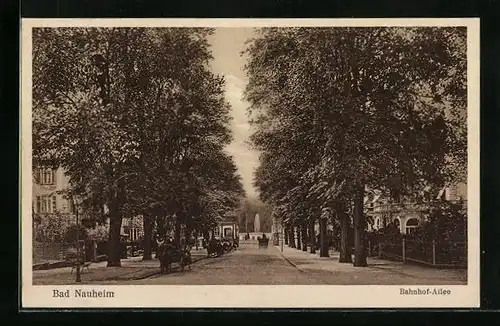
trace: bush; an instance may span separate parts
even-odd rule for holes
[[[108,240],[109,236],[109,228],[105,225],[98,225],[94,228],[88,229],[88,235],[90,239],[98,241],[104,241]]]
[[[401,242],[402,238],[402,235],[399,228],[394,223],[390,223],[385,227],[372,232],[368,232],[371,238],[374,242],[384,242],[397,243]]]
[[[415,251],[424,251],[423,256],[428,256],[428,252],[432,252],[432,241],[435,241],[436,263],[461,264],[466,264],[467,260],[467,219],[465,205],[461,202],[456,203],[444,201],[426,211],[427,216],[427,220],[410,235],[405,236],[410,241],[419,243],[421,248],[416,248]]]
[[[447,201],[443,201],[430,208],[425,212],[427,219],[410,234],[402,235],[399,229],[392,223],[385,228],[367,233],[367,238],[372,244],[385,243],[389,245],[384,247],[385,252],[401,255],[401,247],[403,235],[406,240],[406,256],[423,261],[432,262],[433,252],[433,247],[432,242],[435,241],[436,263],[462,264],[466,264],[467,219],[465,207],[462,202],[455,203]]]
[[[72,223],[71,217],[67,214],[56,212],[56,213],[40,215],[41,214],[35,214],[33,220],[34,235],[34,239],[39,242],[47,244],[50,243],[64,243],[65,234],[67,229]]]
[[[77,242],[78,238],[80,240],[87,240],[88,238],[88,234],[87,229],[80,225],[79,226],[75,225],[70,225],[72,226],[67,227],[63,239],[64,243],[73,243]]]
[[[402,239],[403,235],[401,233],[399,228],[393,223],[389,223],[386,227],[376,230],[367,232],[365,245],[366,245],[367,252],[371,251],[372,255],[378,252],[380,243],[389,244],[384,246],[383,251],[390,254],[397,255],[401,255],[400,246]],[[368,243],[370,247],[368,251]]]
[[[425,241],[425,242],[434,240],[438,242],[465,242],[467,238],[467,218],[465,206],[462,202],[455,203],[447,201],[444,201],[426,211],[427,219],[410,237],[416,240]]]

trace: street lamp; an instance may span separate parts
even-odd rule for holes
[[[79,232],[80,228],[79,223],[79,210],[75,200],[73,196],[72,202],[73,200],[73,206],[75,210],[76,220],[76,238],[77,242],[76,251],[76,283],[81,283],[81,279],[80,260],[80,245]]]

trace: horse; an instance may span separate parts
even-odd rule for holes
[[[168,274],[171,268],[171,263],[179,263],[182,273],[184,269],[186,265],[190,271],[191,269],[192,260],[190,251],[187,246],[182,249],[180,249],[173,245],[169,243],[162,242],[158,242],[158,256],[160,263],[161,274]]]
[[[237,242],[235,239],[231,238],[225,238],[223,241],[223,247],[225,252],[229,252],[235,250],[238,246]]]

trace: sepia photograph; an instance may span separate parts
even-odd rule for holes
[[[118,24],[112,20],[32,20],[23,20],[22,75],[22,254],[23,304],[48,307],[214,306],[227,307],[318,307],[477,306],[479,302],[479,20],[473,19],[400,20],[391,25],[390,20],[311,20],[301,23],[296,20],[152,20]],[[159,298],[169,288],[170,299]]]

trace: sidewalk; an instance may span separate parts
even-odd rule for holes
[[[89,271],[85,268],[81,273],[81,284],[95,284],[106,281],[119,281],[138,280],[150,277],[160,273],[159,262],[157,259],[147,261],[143,261],[141,257],[134,257],[121,260],[121,267],[106,267],[107,262],[92,263],[89,267]],[[76,271],[69,267],[60,268],[45,270],[33,270],[33,285],[71,285],[76,284]],[[192,250],[193,264],[207,257],[207,250]],[[172,267],[177,269],[177,264],[173,264]]]
[[[445,284],[450,285],[462,285],[467,284],[467,271],[456,269],[434,269],[434,268],[380,259],[372,257],[367,258],[368,267],[355,267],[351,264],[345,263],[338,263],[339,256],[338,252],[330,251],[330,257],[319,257],[319,254],[313,254],[285,246],[284,245],[282,254],[280,246],[274,247],[279,251],[284,259],[291,264],[304,273],[308,273],[332,284],[352,285],[356,284],[365,285],[412,285],[416,284],[437,285]]]

